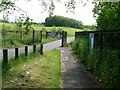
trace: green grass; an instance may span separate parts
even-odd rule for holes
[[[87,70],[91,71],[97,78],[101,83],[102,83],[103,87],[108,88],[120,88],[120,76],[119,72],[120,64],[119,50],[117,50],[108,46],[109,47],[105,47],[104,52],[103,50],[101,54],[100,51],[98,47],[96,48],[94,48],[93,53],[90,53],[89,50],[89,42],[88,38],[79,38],[81,39],[76,39],[72,44],[72,48],[75,53],[75,55],[76,53],[79,59],[79,62],[84,64],[86,66]]]
[[[6,26],[8,30],[15,30],[16,26],[15,24],[9,23],[0,23],[1,28],[4,24]]]
[[[34,29],[38,31],[42,30],[43,29],[46,31],[63,31],[61,30],[67,31],[68,35],[68,37],[76,35],[75,34],[75,32],[82,31],[84,30],[82,30],[68,27],[54,27],[56,26],[50,27],[41,27],[38,25],[36,25],[32,27],[34,28]]]
[[[0,26],[1,24],[3,31],[2,29],[3,34],[2,37],[3,35],[2,40],[2,47],[4,48],[17,47],[25,45],[31,45],[33,44],[32,35],[32,31],[27,34],[23,34],[22,37],[23,38],[21,41],[21,33],[19,32],[20,33],[12,32],[8,32],[9,30],[16,31],[16,25],[14,24],[4,23],[0,23]],[[36,32],[35,35],[35,44],[39,44],[40,42],[40,37],[39,33],[41,33],[38,31],[43,31],[43,43],[45,43],[60,39],[61,38],[56,38],[50,37],[47,39],[45,38],[46,32],[47,31],[56,31],[54,32],[65,30],[63,31],[67,31],[68,35],[67,33],[67,36],[70,37],[75,35],[75,32],[79,31],[83,31],[79,29],[77,29],[66,27],[54,27],[56,26],[51,27],[47,27],[39,25],[33,24],[32,26]]]
[[[3,88],[34,88],[60,88],[61,86],[60,82],[61,76],[61,68],[60,55],[60,51],[58,50],[51,50],[53,51],[45,52],[43,56],[39,55],[39,53],[35,54],[30,54],[29,57],[25,57],[23,54],[19,59],[15,60],[10,60],[8,66],[7,64],[8,68],[6,70],[5,68],[7,67],[3,66],[3,75],[2,80],[3,80],[2,84]]]

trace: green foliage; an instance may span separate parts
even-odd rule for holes
[[[10,23],[6,20],[4,20],[0,19],[0,22],[5,23]]]
[[[8,28],[9,28],[11,27],[4,25],[6,24],[2,24],[2,36],[5,36],[7,34]]]
[[[67,27],[76,28],[83,29],[83,23],[80,21],[79,21],[65,17],[61,16],[58,16],[54,15],[56,16],[51,16],[46,18],[45,21],[45,25],[48,26],[58,26]]]
[[[84,30],[96,30],[96,26],[94,25],[84,25]]]
[[[101,81],[103,85],[103,87],[114,88],[120,88],[119,83],[120,85],[120,73],[119,71],[120,67],[120,63],[119,50],[114,49],[116,48],[106,47],[102,52],[101,54],[99,48],[94,48],[93,52],[91,55],[89,52],[88,41],[89,40],[85,38],[81,38],[76,40],[72,43],[72,48],[73,50],[78,56],[80,60],[80,62],[84,63],[84,64],[87,68],[89,70],[97,76],[99,81]]]
[[[16,25],[20,28],[18,29],[26,31],[26,34],[30,32],[30,30],[34,29],[32,27],[33,22],[32,24],[32,18],[31,20],[28,16],[23,23],[23,20],[16,20]]]
[[[100,30],[111,30],[120,29],[120,20],[119,22],[120,18],[119,15],[120,17],[120,3],[118,2],[98,2],[100,3],[95,2],[95,6],[93,11],[94,13],[95,18],[96,16],[97,25],[97,29]]]
[[[88,51],[88,42],[87,38],[85,39],[81,39],[83,38],[75,40],[72,44],[72,48],[75,53],[77,54],[83,64],[84,62],[85,66],[86,64],[85,60],[87,59]]]
[[[31,31],[26,34],[24,30],[22,32],[22,27],[24,27],[23,24],[16,23],[19,25],[7,23],[0,23],[0,24],[2,27],[3,34],[2,41],[2,43],[1,41],[3,47],[11,47],[20,46],[26,44],[24,45],[29,45],[33,44],[32,35],[32,31]],[[67,31],[68,35],[68,37],[73,36],[74,36],[75,32],[80,31],[81,31],[80,29],[76,29],[67,27],[54,27],[56,26],[52,27],[42,27],[41,25],[33,24],[32,25],[33,29],[34,27],[35,33],[35,43],[38,44],[39,44],[40,38],[40,31],[42,31],[43,35],[43,43],[51,42],[52,41],[57,40],[60,38],[56,38],[48,37],[50,38],[46,39],[46,31],[51,32],[49,31],[54,30],[55,32],[59,31],[57,32],[63,31],[61,30]],[[7,32],[11,30],[13,32]],[[18,26],[21,25],[23,26]]]

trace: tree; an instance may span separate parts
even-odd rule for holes
[[[84,5],[84,3],[83,0],[38,0],[38,4],[39,2],[42,7],[43,5],[43,11],[47,11],[46,10],[49,12],[49,16],[52,16],[53,14],[53,12],[55,8],[55,2],[59,3],[64,2],[64,6],[66,7],[66,12],[70,12],[69,11],[74,13],[75,11],[75,9],[76,3],[80,3]],[[15,6],[15,2],[19,0],[0,0],[0,13],[3,12],[7,13],[5,14],[10,14],[14,12],[12,11],[18,11],[27,12],[25,11],[20,9],[19,7]],[[28,2],[32,0],[24,0]],[[89,0],[84,0],[84,1],[88,1]]]
[[[96,18],[97,24],[97,29],[100,30],[111,30],[120,29],[120,20],[119,22],[120,18],[120,3],[118,2],[102,2],[96,3],[95,1],[95,6],[93,10],[94,12],[94,17]]]
[[[48,26],[56,26],[69,27],[74,28],[83,29],[83,23],[81,21],[77,21],[77,20],[65,17],[61,16],[60,16],[54,15],[56,16],[50,16],[45,19],[45,25]]]
[[[87,0],[38,0],[38,4],[39,2],[42,7],[43,5],[43,11],[48,11],[49,12],[49,16],[53,16],[53,12],[55,8],[55,2],[59,3],[63,2],[66,9],[66,12],[70,12],[75,13],[76,2],[77,3],[79,3],[83,5],[84,7],[86,5],[86,1],[89,1]],[[0,0],[0,14],[2,12],[7,15],[8,14],[10,14],[16,11],[22,14],[19,16],[19,20],[17,21],[25,21],[28,16],[27,13],[27,11],[23,10],[22,11],[19,7],[15,6],[15,2],[19,0]],[[80,28],[78,26],[81,26],[79,25],[78,24],[77,22],[75,26],[74,26],[71,24],[70,26],[76,28]],[[32,0],[24,0],[28,2]],[[71,22],[72,20],[69,21],[72,23],[74,22]],[[69,26],[69,24],[67,23],[68,25],[65,26]],[[65,22],[67,20],[66,18]],[[81,23],[83,22],[78,22]],[[57,24],[59,25],[58,22]],[[63,22],[62,24],[64,24]],[[64,20],[63,21],[64,23]]]

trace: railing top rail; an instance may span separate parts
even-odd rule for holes
[[[111,34],[116,33],[120,33],[120,30],[100,30],[98,31],[86,31],[74,32],[77,34],[81,33],[81,34],[85,33],[83,34],[87,33],[91,33],[100,34],[102,33],[103,34]]]

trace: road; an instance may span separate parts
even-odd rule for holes
[[[46,43],[43,45],[43,52],[45,52],[51,50],[52,50],[61,46],[61,40],[57,40],[52,42]],[[9,48],[8,51],[8,59],[14,58],[15,56],[15,49],[13,48]],[[18,51],[19,55],[21,54],[24,54],[25,52],[25,47],[20,47],[19,49],[19,53]],[[74,37],[71,37],[67,38],[67,43],[69,43],[73,41],[74,41],[75,38]],[[3,50],[1,47],[0,52],[0,60],[4,59],[3,58]],[[33,46],[28,46],[28,52],[33,52]],[[40,45],[38,45],[36,46],[38,50],[40,49]]]

